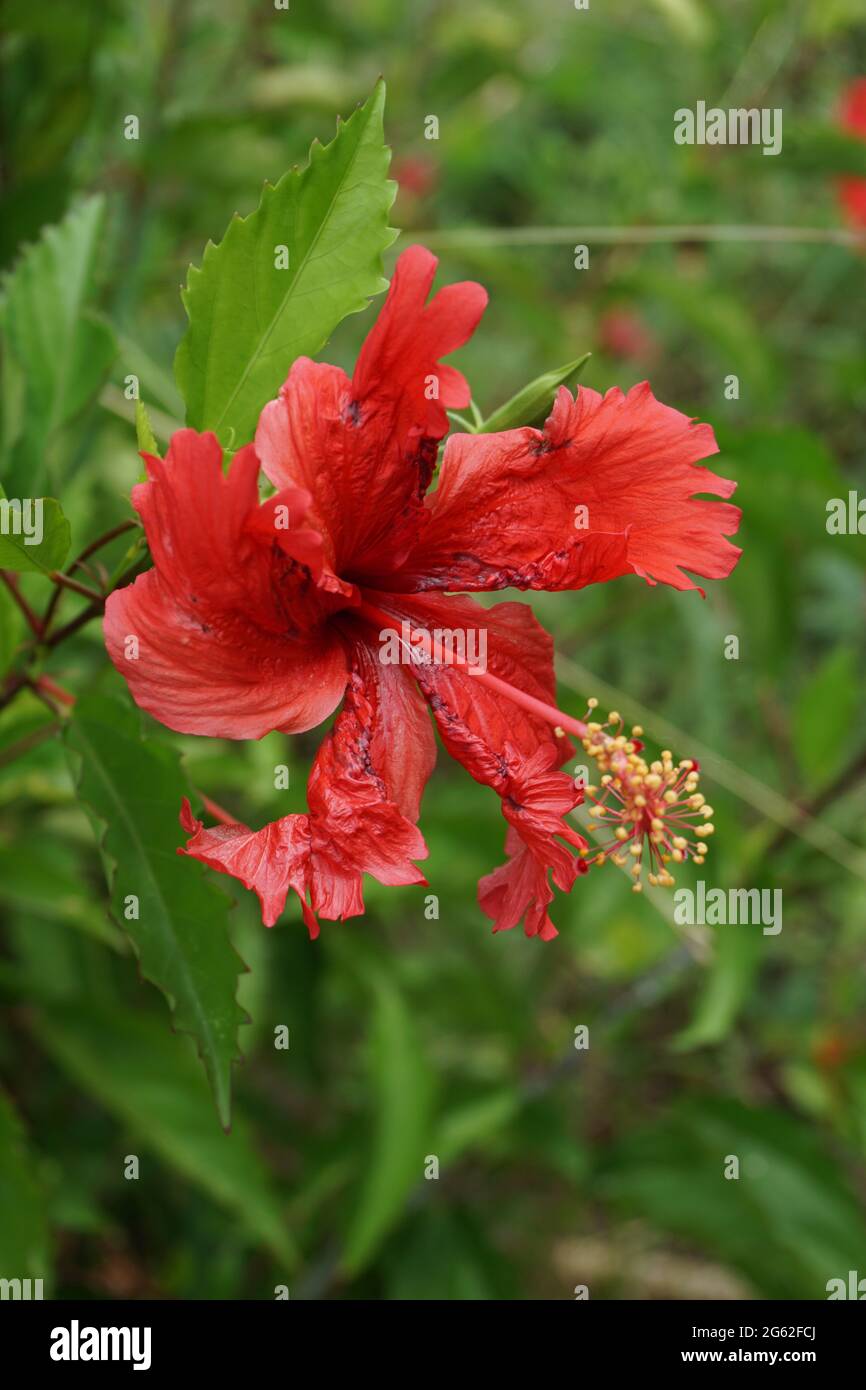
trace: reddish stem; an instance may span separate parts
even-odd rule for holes
[[[63,704],[70,706],[75,704],[76,697],[66,690],[52,679],[44,674],[35,679],[35,688],[52,696]]]
[[[204,807],[216,820],[228,826],[237,826],[239,823],[236,817],[232,816],[217,803],[203,793],[199,792]]]
[[[95,602],[100,601],[102,597],[97,591],[58,571],[52,571],[49,576],[55,584],[71,590]]]
[[[19,591],[17,579],[11,574],[5,571],[0,571],[0,577],[6,585],[13,599],[21,611],[34,634],[37,638],[41,638],[43,630],[42,625],[38,617]]]
[[[412,629],[410,634],[413,650],[422,650],[436,664],[457,666],[472,672],[472,678],[553,726],[567,731],[582,739],[588,735],[589,731],[587,724],[568,715],[555,707],[520,690],[490,672],[472,664],[454,652],[445,650],[440,642],[424,629]],[[402,619],[363,600],[357,612],[382,628],[399,629]]]

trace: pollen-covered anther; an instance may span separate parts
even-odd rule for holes
[[[650,887],[670,887],[676,881],[667,866],[692,861],[702,866],[707,850],[706,839],[715,832],[710,819],[714,812],[698,789],[699,771],[697,762],[686,758],[675,764],[671,750],[665,749],[651,762],[642,755],[641,726],[634,725],[629,738],[623,731],[623,720],[614,710],[603,725],[592,723],[582,744],[599,769],[599,787],[587,788],[587,798],[592,804],[593,828],[610,835],[589,862],[596,865],[611,859],[638,881],[632,886],[639,891],[645,863]]]

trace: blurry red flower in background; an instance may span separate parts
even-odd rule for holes
[[[638,359],[649,363],[657,354],[659,345],[643,319],[639,314],[619,304],[606,310],[599,321],[598,332],[599,345],[604,352],[614,357],[624,360]]]
[[[866,141],[866,78],[860,78],[851,84],[844,93],[840,109],[840,124],[847,133]],[[839,180],[839,197],[848,220],[856,227],[866,228],[866,177],[845,176]]]
[[[439,167],[437,161],[428,155],[410,155],[395,159],[391,173],[398,186],[401,197],[404,193],[416,199],[423,199],[437,186],[439,179]]]
[[[646,382],[624,394],[561,390],[543,431],[527,427],[492,435],[454,435],[447,443],[436,491],[427,495],[451,409],[469,405],[465,377],[439,360],[468,340],[484,311],[487,293],[473,282],[447,286],[427,302],[437,260],[415,246],[400,256],[388,296],[349,379],[339,368],[301,358],[259,420],[255,443],[237,451],[226,474],[215,436],[179,431],[163,460],[146,455],[148,481],[132,491],[151,547],[155,568],[109,598],[104,628],[109,654],[141,707],[178,732],[243,739],[308,730],[344,703],[312,766],[306,815],[289,815],[257,832],[234,821],[206,830],[185,803],[181,820],[190,837],[184,852],[236,877],[260,897],[264,921],[273,924],[293,889],[312,935],[318,918],[341,919],[363,913],[362,876],[367,872],[388,885],[426,882],[416,863],[428,853],[416,822],[436,753],[430,710],[445,747],[474,778],[499,794],[507,823],[507,863],[481,882],[480,902],[499,930],[524,922],[527,934],[551,937],[549,874],[563,891],[586,866],[586,842],[564,818],[583,797],[562,767],[571,750],[565,727],[616,772],[641,747],[560,715],[555,706],[552,642],[526,605],[510,602],[482,608],[467,593],[504,589],[574,589],[629,573],[687,590],[696,587],[687,571],[718,579],[730,573],[740,553],[726,538],[738,525],[738,509],[695,493],[729,497],[735,485],[696,464],[717,449],[711,429],[656,401]],[[636,841],[651,833],[639,806],[630,809]],[[465,659],[478,633],[484,634],[485,663]],[[277,491],[264,503],[258,496],[259,468]],[[385,660],[382,643],[396,633],[399,660]],[[127,659],[129,636],[138,637],[138,659]]]

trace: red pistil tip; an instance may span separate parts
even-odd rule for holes
[[[672,752],[664,749],[657,760],[648,763],[642,755],[641,728],[635,725],[627,736],[619,713],[611,712],[604,723],[588,722],[582,746],[600,770],[600,786],[586,788],[586,801],[591,804],[594,821],[613,837],[598,847],[588,863],[601,864],[610,859],[621,868],[630,867],[634,892],[642,892],[644,865],[650,886],[670,887],[676,882],[668,866],[692,859],[698,867],[703,865],[707,851],[706,839],[713,833],[712,810],[699,790],[698,763],[687,758],[674,765]],[[598,702],[591,699],[587,717],[588,721]]]

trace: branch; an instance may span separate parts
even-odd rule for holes
[[[21,739],[0,752],[0,767],[6,766],[20,757],[24,756],[34,748],[58,732],[61,726],[59,722],[52,722],[44,725],[32,731]]]
[[[77,557],[68,568],[68,574],[80,567],[84,568],[88,558],[118,537],[132,529],[138,529],[139,523],[131,518],[114,527],[91,542]],[[73,587],[58,584],[51,598],[42,620],[40,636],[48,631],[61,597],[63,587]],[[96,598],[96,591],[88,591],[87,596]]]
[[[69,589],[94,601],[102,601],[103,596],[99,594],[96,590],[73,579],[69,575],[56,571],[52,571],[49,576],[53,583],[58,586]]]
[[[19,591],[16,578],[10,573],[4,570],[0,570],[0,576],[5,584],[13,599],[19,608],[37,639],[41,637],[43,630],[43,624]]]
[[[46,639],[45,645],[52,649],[76,632],[93,618],[102,612],[106,600],[109,594],[96,596],[89,606],[63,627]],[[137,576],[141,568],[142,558],[137,563],[128,569],[118,580],[114,587],[116,589],[123,586]],[[149,556],[142,557],[145,561],[149,561]]]

